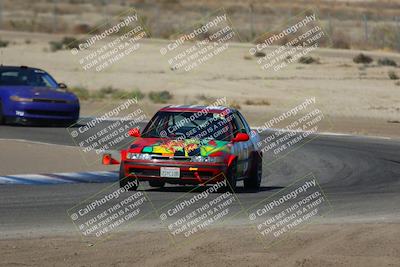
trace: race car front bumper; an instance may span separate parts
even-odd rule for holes
[[[166,162],[161,160],[126,160],[122,163],[124,175],[127,179],[136,178],[140,181],[150,181],[154,180],[174,184],[203,184],[208,183],[213,184],[218,182],[224,180],[225,175],[220,175],[221,173],[226,174],[227,168],[226,164],[222,163],[208,163],[188,162],[170,161]],[[161,167],[179,168],[180,176],[178,177],[161,177]]]

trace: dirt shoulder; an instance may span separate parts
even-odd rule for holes
[[[0,265],[5,266],[35,265],[46,266],[176,266],[270,266],[398,266],[400,262],[400,224],[380,224],[314,224],[308,225],[301,230],[290,232],[287,237],[277,244],[270,247],[264,247],[256,237],[254,229],[247,227],[216,229],[208,231],[203,235],[184,244],[173,245],[167,233],[163,231],[146,231],[119,233],[111,239],[95,245],[91,246],[81,241],[77,235],[57,236],[43,236],[31,238],[11,239],[0,240],[1,255],[0,260]]]
[[[77,147],[58,145],[15,140],[0,140],[0,160],[1,162],[0,175],[25,174],[40,173],[71,172],[104,171],[111,170],[115,170],[115,167],[101,165],[100,157],[94,153],[86,153],[83,157],[81,149]]]

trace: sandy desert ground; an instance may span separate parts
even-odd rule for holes
[[[400,72],[400,68],[377,66],[377,58],[388,57],[400,63],[400,54],[380,51],[366,53],[374,58],[374,63],[367,67],[353,63],[352,58],[361,51],[320,49],[310,54],[320,59],[321,64],[306,65],[295,63],[280,72],[265,72],[257,65],[255,58],[246,59],[251,44],[231,44],[228,50],[212,59],[206,64],[188,73],[180,73],[172,70],[158,50],[168,42],[155,39],[143,41],[138,52],[122,59],[119,63],[99,73],[92,71],[82,71],[76,59],[68,51],[48,52],[49,40],[59,40],[64,36],[33,33],[17,33],[1,31],[1,37],[12,42],[9,47],[1,49],[1,63],[7,65],[26,65],[42,68],[50,72],[58,81],[67,83],[70,87],[83,86],[92,91],[108,86],[129,90],[138,88],[144,93],[166,90],[174,94],[171,104],[192,103],[201,103],[202,96],[214,98],[226,97],[229,104],[235,102],[253,126],[261,125],[271,118],[299,104],[309,97],[316,97],[318,106],[329,120],[319,129],[334,132],[399,137],[400,117],[400,86],[388,78],[388,71]],[[213,229],[187,245],[172,246],[167,233],[157,226],[150,229],[121,232],[109,240],[94,246],[81,241],[77,232],[67,231],[42,233],[28,230],[14,235],[2,234],[0,238],[1,257],[0,265],[11,266],[39,265],[46,266],[213,266],[394,266],[400,265],[400,227],[397,219],[392,222],[385,217],[368,220],[338,222],[334,220],[312,223],[301,229],[289,233],[287,238],[275,246],[266,248],[257,241],[254,230],[246,226],[230,226]],[[0,141],[2,168],[0,174],[66,171],[88,171],[88,166],[80,159],[78,148],[14,141]],[[82,116],[92,116],[98,109],[109,103],[84,101],[82,105]],[[147,97],[138,104],[150,115],[164,104],[153,104]],[[246,100],[256,101],[263,100],[268,101],[270,105],[245,105]],[[91,170],[106,170],[102,165],[92,165]],[[15,155],[19,155],[17,159],[27,165],[20,169]],[[52,160],[52,166],[45,165]],[[67,165],[64,158],[69,158]]]
[[[226,97],[228,104],[238,103],[251,124],[255,126],[264,124],[267,120],[301,103],[307,98],[315,96],[319,107],[329,119],[333,127],[322,127],[331,131],[367,135],[398,136],[400,113],[400,86],[396,85],[396,81],[388,79],[388,71],[400,72],[398,67],[378,66],[376,59],[386,57],[400,62],[399,53],[379,52],[365,52],[376,60],[368,66],[353,63],[352,58],[362,51],[350,50],[318,49],[309,54],[320,59],[321,64],[306,64],[294,63],[277,72],[262,70],[256,62],[256,58],[246,59],[251,44],[231,44],[229,48],[199,67],[187,73],[172,71],[166,59],[161,56],[159,49],[167,44],[167,41],[148,39],[143,41],[139,50],[123,58],[116,64],[100,72],[92,71],[82,71],[77,59],[71,55],[70,51],[46,52],[49,48],[48,40],[60,40],[64,36],[7,32],[2,31],[1,37],[14,43],[2,49],[1,63],[7,65],[25,65],[38,67],[47,70],[59,81],[65,82],[70,86],[81,86],[94,90],[109,86],[126,90],[138,89],[145,93],[166,90],[173,94],[172,104],[181,104],[202,103],[201,98],[208,97],[214,98]],[[82,107],[82,115],[92,115],[96,109],[105,103],[83,102]],[[139,103],[145,111],[151,115],[164,104],[154,104],[146,98]],[[271,105],[245,105],[246,100],[255,101],[267,100]],[[24,43],[29,39],[31,44]]]
[[[92,246],[87,243],[82,242],[78,236],[70,235],[40,235],[35,234],[31,237],[23,239],[7,238],[0,240],[0,245],[2,249],[1,266],[29,266],[33,265],[48,266],[206,266],[334,266],[398,266],[400,262],[400,228],[399,224],[367,223],[353,224],[308,224],[300,230],[290,232],[286,238],[274,246],[267,247],[255,237],[254,230],[247,227],[227,227],[210,230],[204,235],[188,243],[172,245],[166,232],[157,230],[119,233],[110,240]]]

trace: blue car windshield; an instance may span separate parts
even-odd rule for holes
[[[0,69],[0,86],[25,86],[42,87],[57,88],[58,84],[49,74],[41,70],[31,69],[26,69],[20,68],[22,69]]]

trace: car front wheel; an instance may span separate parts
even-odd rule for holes
[[[230,192],[234,192],[236,191],[237,179],[237,164],[235,160],[228,169],[226,176],[227,183],[225,187],[225,190]]]
[[[247,190],[252,190],[259,191],[260,189],[262,177],[262,158],[261,156],[257,154],[254,159],[254,162],[251,170],[249,176],[244,181],[244,188]]]
[[[5,121],[3,113],[3,109],[1,101],[0,102],[0,125],[4,124]]]
[[[121,188],[127,186],[129,182],[133,182],[134,184],[129,187],[128,190],[129,191],[136,191],[138,187],[138,180],[133,178],[127,177],[126,177],[124,169],[124,164],[122,161],[120,165],[119,176],[119,183]]]

